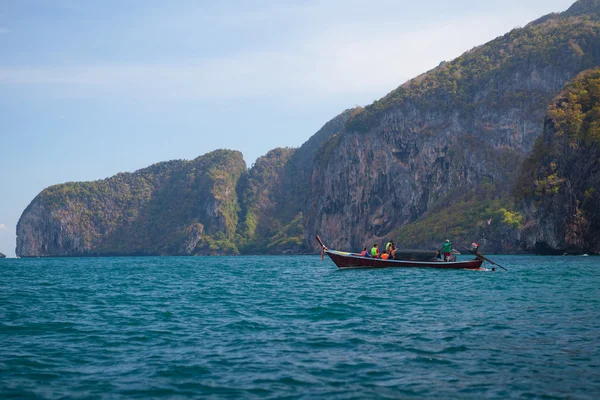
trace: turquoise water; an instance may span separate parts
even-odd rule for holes
[[[314,256],[273,257],[175,257],[0,260],[0,396],[51,398],[343,398],[567,398],[596,399],[600,397],[600,257],[577,257],[493,256],[510,272],[450,271],[426,269],[399,269],[338,271],[331,261]]]

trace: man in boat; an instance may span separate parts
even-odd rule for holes
[[[362,257],[368,256],[368,252],[366,246],[360,254],[360,256],[364,256]]]
[[[386,245],[386,252],[388,255],[388,259],[394,259],[395,257],[396,249],[393,241],[390,240]]]
[[[452,243],[448,240],[450,239],[446,239],[445,243],[443,245],[443,249],[444,261],[449,261],[449,259],[452,254]]]
[[[376,245],[375,243],[371,250],[371,257],[375,258],[379,258],[379,251],[377,243]]]

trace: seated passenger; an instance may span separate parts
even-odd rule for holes
[[[393,246],[393,241],[389,240],[391,241],[389,241],[386,243],[385,252],[389,252],[390,247]]]
[[[379,251],[377,243],[376,245],[375,243],[371,250],[371,257],[375,258],[379,258]]]
[[[390,245],[388,248],[388,259],[395,259],[396,249],[396,248],[393,241],[390,241]]]
[[[364,256],[363,257],[367,256],[367,249],[366,246],[360,254],[360,256]]]
[[[389,258],[389,254],[388,253],[385,253],[381,254],[381,259],[383,259],[387,260]]]

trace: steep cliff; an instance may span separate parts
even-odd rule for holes
[[[160,163],[133,173],[123,173],[101,181],[63,184],[50,187],[41,192],[25,210],[17,225],[17,256],[54,256],[148,254],[201,254],[238,253],[234,243],[239,209],[236,186],[246,167],[240,152],[220,150],[197,158],[191,161],[173,161]]]
[[[242,219],[243,223],[239,229],[244,252],[253,253],[301,253],[309,251],[310,247],[304,241],[304,223],[303,214],[308,200],[310,181],[313,165],[320,148],[329,138],[339,132],[351,114],[351,110],[346,110],[327,123],[305,143],[299,149],[276,149],[259,158],[250,170],[241,187]]]
[[[322,145],[312,172],[309,206],[305,213],[307,243],[311,243],[314,232],[321,232],[335,248],[360,248],[367,241],[413,230],[409,241],[415,244],[433,244],[450,235],[472,238],[491,215],[499,216],[503,209],[513,215],[510,187],[516,181],[518,166],[532,149],[535,139],[541,134],[546,107],[566,83],[583,70],[600,64],[600,24],[598,20],[600,6],[597,1],[579,1],[564,14],[552,14],[476,48],[404,84],[380,100],[360,110],[355,110],[341,131]],[[506,235],[493,240],[498,250],[513,250],[518,244],[518,229],[513,229],[501,218],[502,229],[495,233]],[[489,186],[489,197],[478,198],[476,193],[484,183]],[[482,201],[487,203],[478,215],[466,213]],[[432,229],[437,232],[434,238],[423,235]],[[448,219],[449,205],[457,213]]]
[[[240,227],[240,238],[246,242],[243,250],[253,253],[292,251],[297,252],[297,247],[302,244],[302,228],[301,224],[296,224],[297,231],[288,233],[285,228],[285,221],[281,217],[279,211],[289,200],[285,191],[283,183],[285,176],[284,171],[286,166],[296,150],[279,148],[272,150],[264,156],[259,158],[249,172],[241,187],[242,197],[242,219],[243,223]]]
[[[554,101],[547,114],[543,134],[536,142],[532,156],[524,163],[522,173],[515,191],[524,215],[524,228],[522,232],[522,242],[525,249],[539,253],[559,254],[566,253],[600,253],[600,68],[581,73]]]
[[[241,153],[222,149],[190,161],[173,161],[160,163],[133,173],[123,173],[101,181],[67,183],[46,188],[34,199],[21,216],[17,228],[17,254],[24,257],[98,255],[185,255],[257,253],[298,253],[308,251],[308,246],[304,242],[303,208],[307,198],[307,188],[314,157],[321,143],[337,132],[346,120],[349,112],[345,112],[329,122],[299,149],[275,149],[257,160],[250,170],[246,169]]]

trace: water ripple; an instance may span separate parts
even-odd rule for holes
[[[510,398],[517,397],[594,399],[600,397],[600,265],[595,257],[551,257],[499,256],[497,260],[511,272],[492,272],[416,270],[338,271],[330,262],[310,257],[242,257],[58,259],[0,260],[0,397],[85,398],[328,398]]]

